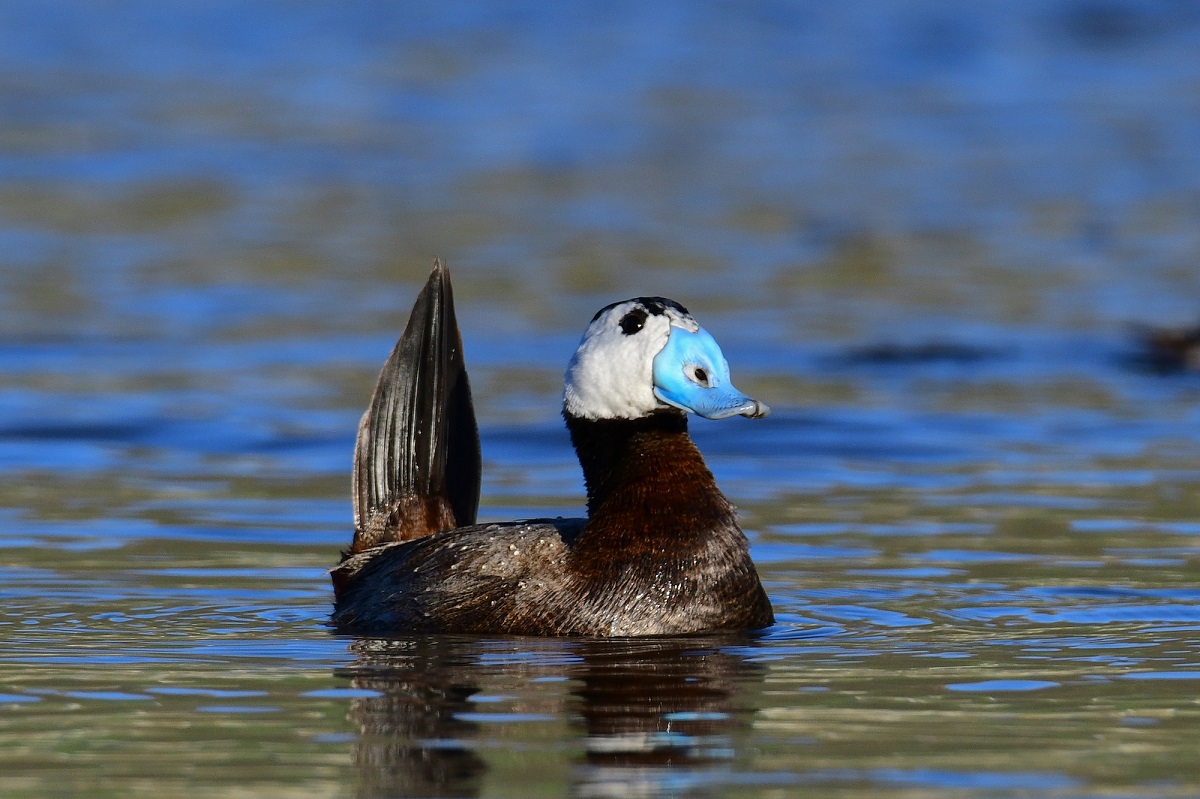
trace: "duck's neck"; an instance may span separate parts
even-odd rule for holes
[[[675,411],[661,411],[639,419],[589,420],[564,415],[583,470],[588,498],[588,531],[623,538],[627,536],[643,540],[648,536],[680,543],[697,532],[736,524],[734,510],[718,488],[714,478],[688,434],[686,415]]]

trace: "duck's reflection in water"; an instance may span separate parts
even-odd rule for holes
[[[425,637],[413,639],[383,640],[361,639],[351,646],[358,660],[344,672],[351,676],[353,688],[375,691],[379,695],[352,700],[350,715],[360,734],[353,749],[357,775],[356,795],[363,797],[479,796],[486,765],[471,743],[480,736],[479,725],[463,717],[475,706],[470,698],[480,692],[468,660],[455,641]]]
[[[581,662],[572,676],[576,678],[572,693],[580,701],[576,711],[584,729],[586,758],[574,770],[573,795],[586,798],[718,795],[725,781],[717,776],[731,765],[737,733],[748,727],[756,692],[751,685],[761,682],[762,668],[729,651],[736,639],[724,638],[682,639],[580,643]]]
[[[736,735],[747,727],[763,669],[734,653],[746,636],[731,636],[602,641],[547,641],[535,639],[468,639],[431,636],[411,639],[354,641],[355,663],[344,671],[355,687],[380,694],[353,700],[350,713],[361,734],[353,749],[358,772],[357,794],[362,797],[481,796],[488,767],[488,752],[522,751],[539,783],[535,792],[553,791],[558,775],[569,775],[574,797],[714,796],[725,781],[718,776],[732,761]],[[526,740],[518,739],[530,719],[563,725],[571,731],[561,740],[548,744],[544,729]]]

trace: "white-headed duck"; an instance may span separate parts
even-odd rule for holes
[[[370,634],[443,633],[598,636],[632,636],[757,629],[773,624],[773,614],[734,512],[687,432],[687,412],[713,419],[767,416],[769,408],[732,387],[727,363],[715,341],[677,301],[645,296],[608,305],[595,314],[566,370],[563,414],[585,476],[588,517],[475,524],[480,482],[479,441],[447,270],[437,262],[385,367],[358,431],[354,472],[355,537],[332,575],[336,597],[332,623],[342,631]]]

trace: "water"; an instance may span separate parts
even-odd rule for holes
[[[1200,306],[1199,15],[1188,5],[1148,0],[1016,2],[985,10],[932,2],[833,6],[504,4],[451,9],[419,4],[100,4],[9,2],[0,9],[0,788],[3,796],[677,796],[1168,797],[1200,794],[1200,377],[1138,369],[1128,323],[1192,323]],[[768,420],[692,424],[695,436],[745,525],[780,622],[762,635],[612,642],[455,638],[359,640],[330,633],[328,569],[350,537],[349,466],[353,432],[381,364],[434,254],[451,262],[485,448],[484,520],[580,512],[582,484],[557,412],[562,369],[590,314],[614,298],[659,293],[684,301],[724,346],[740,386],[776,409]]]

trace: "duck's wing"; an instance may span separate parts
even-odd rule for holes
[[[356,553],[386,542],[409,540],[443,530],[474,523],[479,499],[481,463],[478,433],[447,268],[435,260],[432,273],[416,301],[406,328],[382,369],[371,403],[359,426],[356,444],[353,493],[356,532],[351,552]]]

